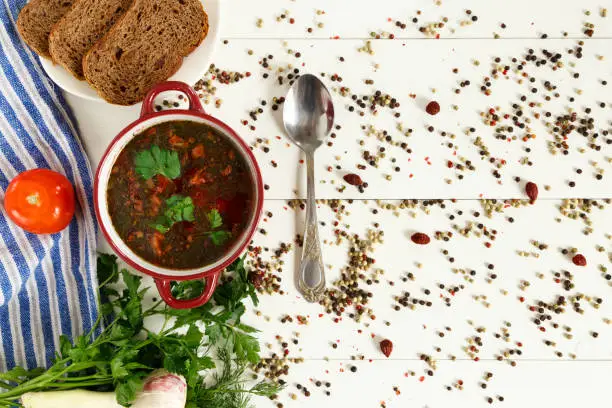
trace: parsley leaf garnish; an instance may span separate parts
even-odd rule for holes
[[[148,150],[141,151],[136,155],[135,160],[136,172],[146,180],[147,180],[158,174],[162,175],[170,179],[174,179],[179,177],[181,173],[181,166],[178,154],[179,152],[163,149],[156,145],[154,145]]]
[[[195,221],[194,210],[194,204],[190,196],[173,195],[165,201],[166,209],[163,216],[158,217],[157,222],[151,225],[151,226],[162,234],[168,232],[173,225],[178,222],[187,221],[191,222]]]
[[[163,234],[167,233],[175,223],[185,221],[195,222],[194,209],[194,205],[191,197],[178,195],[173,195],[165,201],[166,209],[163,215],[158,218],[155,223],[151,224],[151,227]],[[213,209],[206,214],[209,224],[209,229],[201,234],[209,236],[214,245],[218,246],[222,245],[230,239],[232,235],[230,231],[220,229],[223,225],[223,220],[221,215],[217,209]]]
[[[216,209],[212,209],[214,210],[209,211],[207,215],[211,229],[215,229],[221,226],[223,222],[222,218],[218,210]]]
[[[171,228],[163,224],[165,222],[165,218],[160,218],[156,224],[152,224],[151,226],[156,230],[162,234],[163,234],[167,233],[170,229]]]
[[[194,205],[192,199],[188,196],[174,195],[166,200],[167,209],[164,213],[165,217],[174,222],[188,221],[195,222],[194,211]]]
[[[219,231],[214,231],[209,233],[212,243],[217,246],[223,245],[230,237],[231,239],[231,233],[228,231],[221,230]]]
[[[214,209],[207,213],[207,218],[209,222],[209,228],[212,230],[205,233],[205,234],[210,236],[211,240],[215,246],[219,246],[224,244],[231,236],[231,232],[224,230],[216,230],[223,225],[223,220],[218,210]]]

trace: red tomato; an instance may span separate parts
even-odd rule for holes
[[[21,173],[10,182],[5,194],[4,205],[8,215],[17,225],[27,231],[38,234],[55,233],[61,231],[70,223],[75,211],[75,199],[73,186],[65,176],[54,171],[46,169],[35,169]]]

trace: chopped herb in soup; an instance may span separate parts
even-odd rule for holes
[[[146,130],[134,137],[121,152],[113,166],[108,184],[107,197],[109,213],[113,224],[120,237],[132,251],[144,259],[159,266],[175,269],[189,269],[201,267],[215,262],[242,236],[253,213],[254,183],[247,163],[229,139],[208,125],[189,121],[174,121],[160,124]]]

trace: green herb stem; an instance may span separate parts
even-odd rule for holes
[[[42,383],[45,388],[57,386],[55,385],[60,383],[53,383],[60,378],[63,380],[65,375],[70,372],[77,372],[94,367],[99,364],[105,364],[105,362],[92,362],[90,363],[80,363],[72,364],[55,374],[49,374],[53,371],[48,371],[44,374],[34,379],[28,381],[0,395],[4,399],[20,396],[27,392],[39,390]]]
[[[49,387],[57,390],[63,390],[78,389],[95,386],[108,385],[113,383],[113,377],[108,378],[103,380],[102,379],[95,381],[84,381],[72,383],[57,383]]]
[[[187,406],[215,408],[244,408],[250,395],[274,395],[280,388],[273,383],[260,383],[249,389],[243,387],[246,366],[258,361],[259,343],[251,334],[257,330],[239,322],[246,309],[242,301],[249,297],[257,304],[256,290],[249,281],[243,258],[237,261],[227,269],[234,276],[218,287],[210,304],[190,310],[172,310],[159,301],[144,310],[142,304],[146,289],[141,288],[141,278],[119,270],[114,256],[100,255],[98,261],[98,273],[100,277],[100,292],[113,308],[113,320],[104,327],[95,339],[95,334],[110,311],[110,305],[100,305],[101,310],[92,329],[86,335],[70,340],[66,337],[60,338],[60,353],[48,371],[29,371],[18,367],[0,378],[0,408],[22,407],[18,400],[24,393],[83,388],[97,390],[113,384],[119,405],[130,406],[142,388],[143,380],[153,369],[162,368],[185,377],[189,389]],[[172,289],[174,297],[187,299],[202,291],[203,285],[201,281],[178,282]],[[222,373],[211,386],[204,378],[216,364],[208,353],[216,353],[221,359]],[[162,329],[156,332],[144,328],[143,319],[153,316],[164,316]],[[223,222],[217,212],[208,215],[211,229],[221,228]],[[115,283],[121,275],[126,287],[122,292],[108,286]],[[200,331],[199,326],[205,326],[206,333]]]

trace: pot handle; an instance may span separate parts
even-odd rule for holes
[[[183,93],[187,96],[189,103],[189,110],[205,113],[198,96],[192,87],[183,82],[177,81],[167,81],[154,86],[147,94],[144,99],[140,115],[141,117],[153,114],[155,113],[154,106],[154,101],[156,96],[163,92],[170,91],[178,91]]]
[[[199,307],[207,303],[212,296],[217,285],[221,271],[206,278],[206,284],[202,294],[195,298],[186,300],[179,300],[172,296],[171,289],[171,280],[166,280],[156,279],[155,282],[161,297],[170,307],[177,309],[189,309]]]

